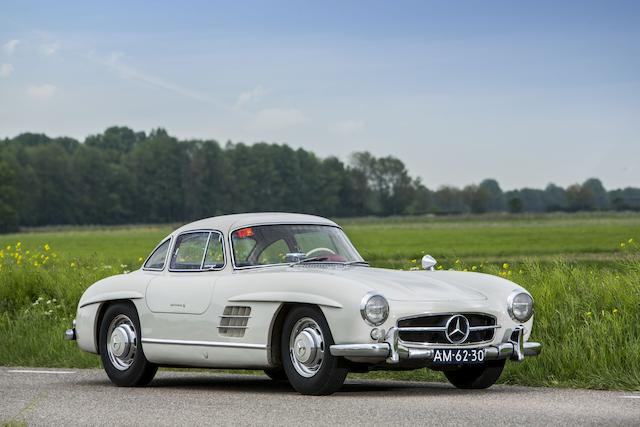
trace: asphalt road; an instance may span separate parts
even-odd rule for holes
[[[203,372],[160,372],[148,388],[119,388],[112,386],[102,370],[56,370],[0,367],[0,422],[23,421],[30,425],[270,425],[364,425],[374,423],[378,425],[547,425],[640,425],[640,393],[635,393],[499,386],[484,391],[461,391],[444,384],[385,381],[348,381],[341,391],[329,397],[300,396],[285,384],[276,383],[263,376],[226,375]]]

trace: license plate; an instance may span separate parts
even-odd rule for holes
[[[470,364],[483,363],[485,356],[485,349],[434,349],[434,357],[432,361],[435,364]]]

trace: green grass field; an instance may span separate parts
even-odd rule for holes
[[[533,337],[545,344],[543,355],[520,364],[510,364],[500,381],[516,384],[640,390],[640,253],[637,242],[640,237],[640,214],[577,214],[567,215],[386,218],[368,218],[339,221],[365,258],[375,266],[394,268],[410,268],[418,264],[423,252],[438,258],[441,268],[467,269],[501,275],[525,286],[536,298],[536,318]],[[154,246],[175,226],[148,226],[40,229],[0,237],[0,365],[67,367],[99,367],[98,357],[80,352],[73,343],[62,341],[62,332],[73,318],[77,301],[85,288],[102,277],[136,269]],[[366,375],[419,380],[443,379],[442,374],[422,370],[402,373],[372,373]]]

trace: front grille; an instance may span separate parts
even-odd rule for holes
[[[220,335],[232,337],[243,337],[248,326],[248,320],[250,319],[251,307],[245,306],[226,306],[222,316],[220,316],[220,324],[218,327]]]
[[[477,313],[449,313],[406,318],[398,321],[399,338],[404,342],[409,343],[432,344],[440,344],[451,345],[452,343],[447,337],[446,325],[450,318],[459,314],[463,316],[468,320],[469,328],[469,333],[467,338],[463,341],[455,344],[470,344],[490,341],[494,338],[495,329],[499,327],[496,323],[496,318],[489,315]]]

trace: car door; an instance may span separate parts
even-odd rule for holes
[[[170,339],[203,338],[192,335],[194,331],[186,327],[205,315],[211,304],[214,287],[224,263],[223,240],[221,232],[209,230],[199,230],[182,233],[176,237],[169,258],[168,269],[152,277],[147,286],[146,293],[146,302],[154,321],[147,324],[156,326],[149,333],[152,337]]]

